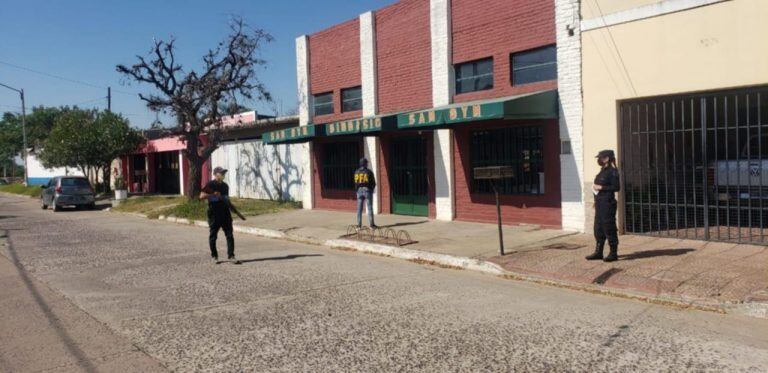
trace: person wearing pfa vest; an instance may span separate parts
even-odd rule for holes
[[[228,259],[233,261],[236,265],[241,263],[235,259],[235,246],[233,232],[233,222],[228,201],[229,197],[229,187],[224,181],[224,176],[228,170],[221,167],[216,167],[213,172],[215,179],[207,183],[200,195],[200,200],[208,200],[208,208],[207,212],[209,228],[209,246],[212,258],[218,262],[218,252],[216,247],[216,243],[219,230],[223,230],[226,238]]]
[[[601,167],[601,170],[595,178],[593,185],[593,193],[595,197],[595,209],[594,234],[596,241],[595,253],[586,257],[587,260],[603,260],[607,262],[612,262],[618,260],[618,246],[619,242],[617,232],[616,216],[617,208],[617,201],[615,197],[615,193],[620,191],[620,181],[619,172],[617,168],[615,155],[613,150],[602,150],[597,156],[598,163]],[[606,239],[610,248],[610,252],[608,256],[604,257],[603,252]]]
[[[362,158],[359,163],[360,167],[354,172],[354,182],[357,195],[357,226],[362,227],[362,218],[363,204],[365,203],[367,208],[369,225],[372,229],[377,227],[374,222],[373,209],[373,200],[372,196],[376,186],[375,177],[373,173],[368,167],[368,161],[366,158]]]

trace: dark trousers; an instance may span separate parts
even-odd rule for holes
[[[594,236],[598,244],[604,244],[607,239],[610,246],[614,247],[618,246],[619,241],[618,239],[616,219],[617,205],[617,201],[613,198],[601,198],[595,200]]]
[[[209,245],[212,256],[218,256],[218,252],[216,246],[217,237],[220,229],[224,231],[227,243],[227,253],[228,257],[233,257],[235,248],[233,232],[233,222],[229,211],[208,211],[209,237]]]

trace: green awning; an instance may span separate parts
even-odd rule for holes
[[[393,116],[383,116],[367,118],[361,118],[341,121],[325,124],[325,134],[328,136],[333,136],[352,135],[356,134],[377,132],[395,129],[396,127],[396,116],[392,115]]]
[[[303,126],[293,127],[281,130],[269,132],[263,135],[263,142],[266,144],[281,144],[307,142],[316,136],[321,136],[324,132],[324,127],[320,125],[309,125]]]
[[[397,115],[397,127],[401,129],[419,128],[448,125],[465,122],[499,119],[555,119],[559,117],[557,90],[550,90],[500,99],[456,104],[444,107],[401,114]]]

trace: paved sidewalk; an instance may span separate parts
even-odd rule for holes
[[[405,247],[409,249],[479,259],[486,259],[499,255],[498,232],[496,225],[453,221],[449,222],[431,220],[424,217],[413,217],[394,215],[381,215],[376,217],[376,222],[380,227],[407,231],[416,242]],[[341,237],[346,234],[347,227],[355,222],[354,213],[316,210],[291,210],[283,212],[250,217],[245,222],[237,221],[237,225],[282,231],[290,236],[306,239],[320,243]],[[545,229],[530,225],[504,226],[505,246],[507,251],[514,250],[574,235],[574,233],[559,230]]]
[[[758,303],[768,302],[768,247],[759,246],[628,235],[620,237],[619,261],[612,263],[583,260],[585,256],[593,251],[594,239],[588,235],[576,235],[549,245],[521,250],[502,257],[493,257],[491,261],[512,272],[530,274],[552,279],[619,289],[626,289],[656,296],[680,298],[687,302],[705,306],[732,305],[751,302]],[[764,308],[754,310],[764,314],[755,316],[767,317]]]
[[[420,258],[413,251],[448,255],[453,257],[477,259],[481,262],[494,263],[515,276],[530,276],[534,279],[572,287],[666,300],[725,311],[728,307],[739,306],[739,312],[768,318],[768,247],[688,240],[664,239],[641,236],[621,236],[620,261],[611,263],[583,259],[594,249],[591,235],[539,228],[535,226],[504,226],[504,237],[507,255],[499,257],[497,229],[494,224],[434,221],[424,218],[389,215],[377,216],[379,226],[407,230],[416,243],[404,246],[405,258]],[[311,210],[294,210],[248,218],[247,222],[237,222],[241,226],[281,232],[289,238],[321,244],[325,244],[346,234],[347,226],[355,219],[352,213]]]

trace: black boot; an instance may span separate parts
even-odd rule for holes
[[[610,248],[610,252],[608,256],[603,259],[606,262],[613,262],[618,260],[618,254],[617,256],[618,246],[616,245],[611,245]]]
[[[588,256],[586,256],[586,260],[599,260],[603,259],[604,242],[597,242],[596,245],[594,253]]]

